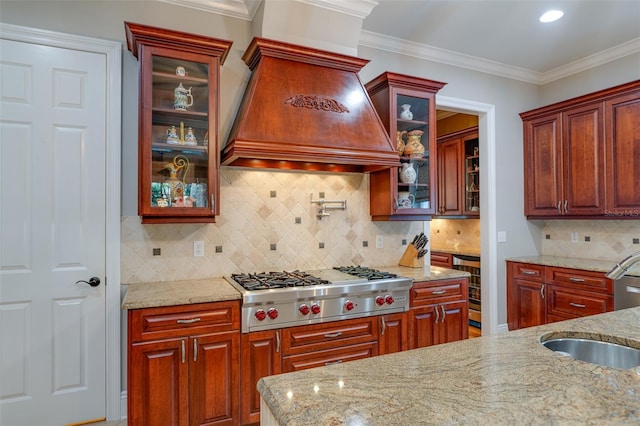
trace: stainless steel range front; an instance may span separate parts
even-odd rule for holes
[[[225,278],[228,282],[241,292],[243,300],[242,311],[242,333],[308,324],[406,311],[409,309],[409,291],[413,283],[410,279],[369,268],[351,266],[311,271],[292,271],[237,274]]]

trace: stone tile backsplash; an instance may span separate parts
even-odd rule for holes
[[[542,255],[560,256],[576,258],[590,258],[617,261],[628,255],[640,250],[640,220],[550,220],[542,222]],[[572,233],[574,233],[576,242],[572,242]]]
[[[481,239],[480,228],[480,219],[433,219],[430,226],[431,234],[431,247],[440,249],[469,250],[473,252],[480,252]]]
[[[422,231],[429,236],[429,222],[372,222],[369,213],[369,174],[319,174],[222,168],[220,175],[221,196],[220,215],[215,224],[141,224],[139,216],[123,217],[121,225],[121,278],[123,283],[152,282],[217,277],[239,272],[256,272],[274,270],[312,269],[348,265],[380,266],[397,264],[406,247],[402,240],[410,242],[414,235]],[[311,197],[316,200],[323,191],[325,200],[347,200],[347,210],[329,210],[330,216],[320,220],[316,217],[320,206],[311,203]],[[204,241],[204,257],[193,257],[193,241]],[[376,235],[383,235],[383,249],[376,248]],[[158,247],[161,254],[154,257],[153,252]]]

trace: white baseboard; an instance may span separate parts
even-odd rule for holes
[[[508,326],[505,322],[504,324],[500,324],[498,325],[496,330],[497,334],[501,334],[509,332]]]
[[[121,391],[120,402],[120,406],[121,420],[126,420],[127,418],[127,391],[125,390],[126,391]]]

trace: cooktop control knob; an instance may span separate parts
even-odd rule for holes
[[[266,317],[267,316],[266,312],[262,309],[258,309],[255,313],[254,315],[257,320],[259,321],[263,321]]]
[[[313,303],[311,306],[311,312],[314,314],[319,314],[321,310],[320,305],[316,303]]]
[[[390,305],[391,304],[394,302],[394,298],[390,295],[386,295],[385,298],[386,303]]]
[[[270,308],[267,312],[267,314],[271,320],[276,319],[278,316],[278,310],[275,308]]]
[[[375,300],[376,304],[379,306],[381,306],[385,304],[385,298],[382,296],[377,296]]]
[[[299,306],[299,310],[300,314],[304,315],[308,315],[310,311],[310,309],[308,305],[307,304],[303,304]]]
[[[354,309],[355,308],[355,304],[350,300],[347,300],[344,305],[344,309],[347,311],[350,311]]]

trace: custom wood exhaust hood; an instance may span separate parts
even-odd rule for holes
[[[242,58],[252,72],[226,146],[222,149],[221,164],[225,166],[329,172],[368,172],[399,166],[399,157],[357,73],[369,61],[363,59],[257,37],[255,37]]]

